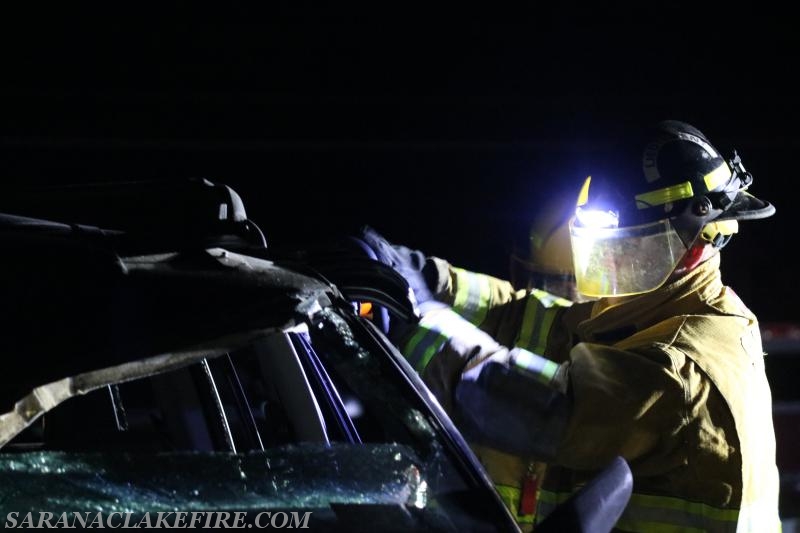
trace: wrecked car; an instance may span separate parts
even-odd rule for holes
[[[4,366],[0,391],[0,519],[5,527],[282,527],[340,531],[519,531],[475,455],[421,380],[387,337],[391,320],[416,321],[407,283],[397,272],[379,262],[367,245],[351,236],[314,246],[269,247],[260,228],[248,219],[241,198],[229,187],[201,179],[176,182],[141,182],[60,187],[0,199],[0,242],[3,248],[0,323]],[[542,533],[578,528],[600,532],[610,530],[630,497],[632,479],[626,462],[619,458],[535,527]]]
[[[392,271],[369,258],[336,249],[314,255],[305,250],[270,251],[259,229],[247,219],[240,197],[230,188],[201,180],[172,187],[140,185],[75,189],[52,195],[52,204],[28,204],[17,213],[0,214],[0,237],[4,248],[0,286],[6,304],[0,312],[4,355],[0,410],[0,517],[6,526],[68,524],[108,520],[107,527],[156,522],[155,513],[171,513],[185,522],[213,527],[221,515],[259,526],[307,527],[338,531],[370,530],[513,531],[517,528],[462,438],[381,329],[389,309],[395,314],[411,313],[406,284]],[[155,197],[169,205],[170,216],[153,204]]]

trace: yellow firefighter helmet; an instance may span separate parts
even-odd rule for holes
[[[575,211],[575,206],[578,190],[569,189],[557,194],[548,196],[547,200],[541,203],[531,222],[527,242],[515,248],[511,256],[511,280],[515,287],[527,289],[540,289],[575,302],[581,299],[575,289],[575,281],[572,250],[570,240],[569,222]]]

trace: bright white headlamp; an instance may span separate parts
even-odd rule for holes
[[[587,228],[616,228],[619,224],[619,216],[617,212],[609,210],[604,211],[596,209],[585,209],[581,207],[577,207],[576,212],[576,216],[581,226]]]

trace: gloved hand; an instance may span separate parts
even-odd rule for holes
[[[362,227],[360,238],[368,244],[374,251],[379,261],[391,267],[401,274],[408,284],[416,301],[415,307],[424,308],[427,303],[436,301],[427,283],[423,271],[426,260],[425,254],[418,250],[413,250],[404,246],[392,244],[369,226]]]

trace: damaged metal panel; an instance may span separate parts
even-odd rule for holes
[[[247,345],[258,339],[266,337],[272,334],[283,335],[281,330],[270,329],[239,333],[226,338],[219,339],[212,344],[199,346],[180,352],[168,353],[84,373],[39,386],[16,403],[13,410],[0,415],[0,449],[6,444],[44,414],[70,398],[90,392],[99,388],[168,372],[208,358],[216,357]]]
[[[3,484],[0,512],[74,513],[84,511],[128,513],[313,509],[315,517],[341,531],[486,530],[514,524],[455,430],[425,395],[424,388],[380,334],[353,313],[354,301],[370,301],[404,320],[414,320],[405,282],[391,269],[371,259],[350,257],[350,249],[282,255],[225,232],[244,221],[232,202],[233,214],[218,211],[212,230],[182,241],[179,230],[165,237],[145,232],[134,236],[94,227],[0,216],[0,245],[5,253],[0,292],[10,304],[0,309],[0,342],[5,366],[0,382],[0,473]],[[257,448],[241,436],[256,434]],[[217,438],[217,429],[223,429],[226,443]],[[97,389],[111,386],[110,397]]]
[[[74,247],[37,249],[36,254],[16,253],[4,265],[5,278],[0,288],[8,301],[15,304],[0,311],[0,329],[7,375],[23,376],[25,379],[11,379],[3,388],[2,402],[13,402],[35,386],[76,374],[137,359],[147,355],[176,351],[241,331],[294,325],[330,303],[336,291],[322,282],[284,268],[272,262],[219,249],[180,252],[116,259],[98,263],[97,254]],[[46,366],[40,363],[43,353],[48,359]]]

